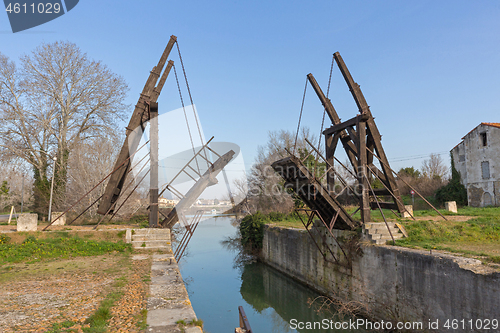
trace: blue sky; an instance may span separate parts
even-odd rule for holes
[[[254,159],[258,145],[266,144],[268,132],[281,129],[296,130],[306,75],[312,72],[326,91],[332,54],[339,51],[367,100],[383,138],[383,145],[394,169],[409,166],[420,167],[422,160],[431,153],[440,153],[448,161],[447,152],[461,141],[461,137],[481,122],[498,122],[500,105],[500,2],[491,0],[477,1],[170,1],[100,1],[82,0],[72,11],[46,24],[15,34],[11,32],[6,13],[0,15],[0,52],[13,59],[31,51],[42,42],[65,40],[75,43],[92,58],[99,60],[124,77],[130,88],[128,103],[134,106],[151,69],[157,62],[170,36],[177,35],[192,92],[206,138],[214,135],[216,140],[234,142],[240,146],[248,168]],[[330,97],[341,118],[346,120],[354,116],[357,110],[339,71],[334,67]],[[302,124],[319,135],[323,109],[310,86],[307,94]],[[170,111],[181,106],[172,75],[160,98],[160,108]],[[173,60],[179,65],[177,56],[172,54]]]

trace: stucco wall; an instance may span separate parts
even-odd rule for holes
[[[483,124],[480,124],[463,138],[463,142],[452,149],[453,160],[456,168],[460,173],[462,178],[462,184],[467,187],[468,197],[468,205],[476,207],[481,207],[489,205],[500,205],[500,197],[498,193],[500,190],[498,187],[500,179],[500,128]],[[482,163],[488,161],[490,177],[485,179],[482,172]],[[486,134],[487,144],[483,145],[482,133]]]
[[[425,322],[438,320],[443,324],[448,319],[468,319],[500,318],[500,274],[483,265],[478,261],[454,256],[388,246],[374,246],[366,244],[361,246],[363,254],[354,258],[351,270],[325,260],[307,232],[302,230],[274,227],[266,227],[262,253],[262,260],[273,267],[327,295],[347,301],[354,301],[364,305],[370,317],[380,320],[419,321]],[[336,232],[336,236],[343,236],[342,232]],[[320,247],[324,248],[324,244],[319,240]],[[444,328],[438,331],[450,332]],[[325,242],[331,242],[331,238]]]

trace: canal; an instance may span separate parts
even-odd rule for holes
[[[186,253],[179,263],[180,270],[186,285],[192,305],[198,318],[204,321],[204,330],[211,333],[234,332],[234,328],[238,326],[238,306],[243,306],[254,333],[317,332],[352,332],[348,330],[322,329],[299,329],[298,323],[330,322],[340,322],[339,318],[335,317],[330,313],[318,313],[319,294],[265,264],[244,259],[234,241],[238,233],[233,217],[216,217],[201,222],[189,244]],[[310,302],[316,299],[315,305],[311,307]],[[349,317],[341,320],[348,321]]]

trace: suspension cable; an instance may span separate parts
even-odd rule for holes
[[[175,65],[173,65],[174,72],[180,97],[181,102],[182,106],[189,135],[192,147],[193,153],[194,155],[195,153],[195,148],[193,140],[191,133],[189,124],[185,107],[183,100],[181,89],[178,78]],[[200,170],[197,159],[195,160],[198,171],[199,173],[200,171]]]
[[[319,136],[318,145],[318,151],[320,151],[321,143],[321,139],[324,126],[324,122],[326,113],[326,108],[324,108],[324,112],[323,112],[321,128]],[[334,62],[335,57],[333,56],[332,55],[332,59],[330,71],[328,84],[326,97],[328,98],[329,94],[330,87],[331,83],[332,74]]]
[[[295,156],[295,152],[297,143],[298,135],[300,127],[303,110],[305,99],[307,87],[307,82],[308,84],[307,76],[306,78],[304,90],[302,102],[299,118],[295,140],[293,149],[293,153]]]
[[[195,119],[200,140],[202,146],[205,145],[201,131],[201,130],[195,108],[191,93],[190,88],[188,81],[187,76],[183,62],[178,41],[176,41],[176,45],[178,52],[179,57],[185,80],[187,89],[191,104],[193,112],[194,117]],[[206,160],[207,158],[207,168],[210,169],[210,166],[207,157],[206,152],[204,149],[204,153]]]

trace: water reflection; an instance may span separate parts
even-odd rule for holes
[[[320,322],[324,319],[330,318],[328,314],[319,314],[309,306],[310,302],[320,295],[278,271],[243,254],[239,246],[238,235],[234,220],[224,217],[204,221],[200,224],[189,245],[189,256],[181,260],[180,267],[183,278],[189,281],[187,287],[193,307],[198,317],[204,321],[204,328],[208,333],[233,331],[238,324],[238,305],[243,306],[254,332],[265,333],[312,332],[336,332],[336,330],[316,329],[292,329],[289,322],[294,319],[298,322]],[[341,332],[351,332],[346,329]]]

